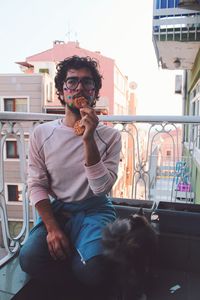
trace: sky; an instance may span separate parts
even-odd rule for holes
[[[52,48],[53,42],[55,40],[73,41],[78,40],[81,47],[92,51],[100,51],[102,55],[115,59],[116,63],[124,75],[128,75],[129,81],[137,82],[137,88],[135,91],[137,98],[137,114],[142,115],[181,115],[182,111],[182,101],[181,95],[174,95],[175,75],[181,72],[164,70],[159,68],[157,62],[152,40],[152,28],[153,0],[66,0],[1,0],[0,19],[0,39],[1,43],[0,52],[0,73],[20,73],[19,66],[14,63],[17,61],[24,61],[27,57]]]

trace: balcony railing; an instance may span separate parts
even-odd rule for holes
[[[157,202],[161,200],[173,202],[185,202],[198,203],[199,199],[197,184],[197,167],[200,163],[200,117],[193,116],[99,116],[100,121],[104,122],[109,126],[113,126],[119,129],[122,135],[122,150],[120,160],[118,179],[112,190],[112,196],[132,199],[151,200]],[[1,221],[0,238],[2,257],[0,261],[0,265],[2,265],[15,255],[28,236],[30,226],[34,223],[35,215],[27,197],[27,141],[34,126],[40,123],[49,121],[61,117],[61,115],[14,113],[0,113],[1,146],[0,151],[0,211]],[[9,148],[7,142],[12,140],[17,147]],[[17,187],[18,194],[13,194],[13,186]]]

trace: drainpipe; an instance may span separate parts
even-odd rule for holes
[[[183,79],[182,96],[182,115],[184,115],[188,114],[187,109],[187,80],[187,70],[184,70],[183,75]],[[183,129],[182,127],[183,132],[182,139],[182,146],[186,140],[187,137],[185,136],[187,135],[186,131],[186,127],[183,123]],[[182,149],[183,151],[183,146]]]
[[[187,70],[184,70],[183,75],[183,86],[182,101],[182,115],[186,115],[187,111],[186,109],[187,99]]]

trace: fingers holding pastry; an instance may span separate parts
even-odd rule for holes
[[[96,128],[99,122],[99,120],[97,116],[95,115],[97,114],[92,114],[92,113],[90,114],[84,114],[81,119],[81,124],[86,127],[88,126]]]
[[[74,128],[75,134],[79,136],[84,134],[85,131],[87,131],[87,135],[93,134],[93,133],[97,126],[99,122],[99,120],[94,109],[93,108],[89,106],[89,104],[88,100],[83,97],[78,97],[74,99],[74,106],[80,111],[81,119],[76,122],[74,126]]]
[[[80,113],[82,120],[87,120],[90,124],[91,122],[95,124],[97,123],[98,125],[99,120],[94,109],[90,107],[84,107],[80,109]]]

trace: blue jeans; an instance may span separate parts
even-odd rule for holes
[[[108,273],[107,263],[102,255],[101,234],[102,229],[106,224],[115,220],[116,215],[111,203],[106,197],[94,197],[89,199],[75,203],[63,203],[58,200],[54,201],[52,205],[55,217],[63,231],[69,236],[70,236],[74,249],[70,260],[60,261],[53,260],[49,252],[46,239],[47,233],[45,226],[40,219],[38,223],[31,231],[28,239],[22,248],[19,255],[20,264],[23,271],[27,272],[31,276],[45,282],[63,284],[72,280],[76,279],[86,285],[95,286],[106,280]],[[63,219],[62,212],[66,212],[71,212],[72,216],[70,219]]]

